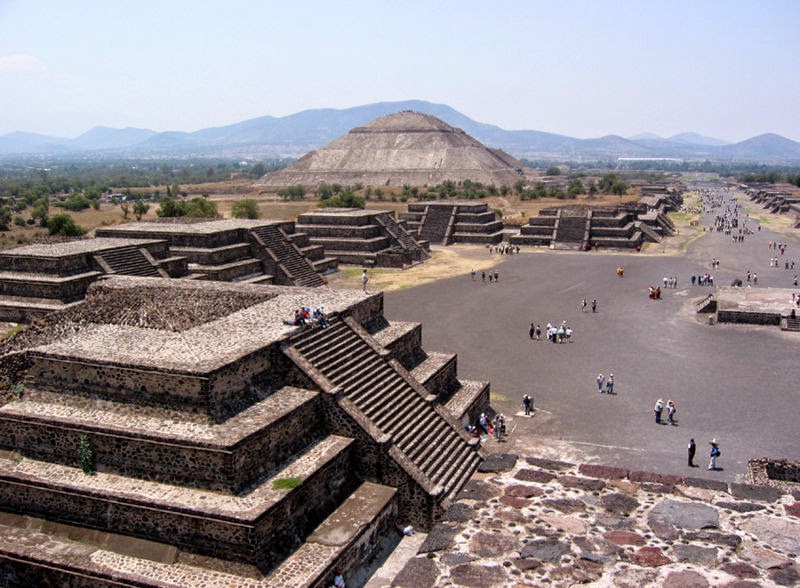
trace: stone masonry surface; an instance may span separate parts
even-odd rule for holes
[[[749,497],[742,500],[740,485],[630,471],[623,468],[572,464],[541,459],[493,454],[460,494],[460,500],[446,513],[445,522],[431,531],[416,557],[410,560],[390,585],[400,587],[435,586],[573,586],[580,583],[595,586],[699,586],[796,586],[800,580],[800,519],[798,515],[799,487],[793,494],[779,494],[771,488],[749,487]]]

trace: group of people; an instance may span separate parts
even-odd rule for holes
[[[501,413],[497,413],[493,418],[485,413],[481,413],[479,417],[476,425],[467,424],[465,429],[474,436],[479,437],[483,444],[488,438],[488,436],[493,436],[498,441],[503,441],[507,433],[506,417]]]
[[[678,280],[678,276],[664,276],[662,280],[663,286],[665,288],[677,288]]]
[[[495,282],[499,282],[499,271],[495,270],[484,271],[481,271],[481,279],[484,283],[488,280],[489,283]],[[471,272],[471,277],[472,281],[476,281],[477,277],[477,272],[473,269]]]
[[[668,423],[674,426],[677,426],[677,422],[675,418],[677,408],[676,404],[673,400],[669,399],[666,404]],[[653,410],[655,422],[657,424],[665,424],[662,419],[662,414],[665,407],[663,399],[659,398],[656,402]]]
[[[696,283],[699,286],[714,286],[714,277],[709,273],[704,274],[696,275],[691,275],[690,280],[693,287]]]
[[[579,310],[582,312],[587,312],[587,308],[590,306],[592,312],[595,313],[597,312],[597,300],[593,298],[590,305],[584,297],[579,304]]]
[[[294,311],[294,317],[290,320],[284,321],[284,324],[303,327],[329,327],[330,323],[324,310],[324,306],[320,306],[312,312],[309,307],[302,307]]]
[[[708,469],[710,471],[714,471],[718,469],[717,464],[717,459],[721,456],[721,452],[718,440],[715,438],[709,441],[711,448],[709,454],[710,459]],[[694,438],[690,438],[688,446],[688,467],[699,467],[694,464],[694,458],[696,454],[696,444]]]
[[[560,326],[556,327],[550,323],[547,323],[545,333],[549,342],[558,343],[573,342],[574,330],[563,320]],[[534,326],[532,322],[529,329],[529,335],[531,339],[540,340],[542,330],[540,325]]]
[[[597,388],[599,393],[615,394],[614,390],[614,386],[615,382],[613,373],[609,374],[608,379],[602,374],[604,373],[599,373],[596,379]]]
[[[520,254],[520,246],[514,246],[508,243],[503,242],[497,245],[487,245],[490,254],[494,253],[505,254],[509,255],[515,253]]]

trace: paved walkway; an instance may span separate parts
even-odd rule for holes
[[[458,352],[460,377],[491,380],[493,407],[509,416],[510,443],[489,442],[489,449],[617,465],[637,469],[687,475],[686,446],[691,436],[697,440],[699,463],[704,464],[711,437],[721,440],[721,470],[712,474],[721,480],[742,480],[748,459],[758,457],[799,459],[800,436],[796,415],[800,399],[797,333],[784,333],[773,327],[708,325],[705,315],[694,314],[693,302],[705,296],[708,289],[689,285],[689,275],[712,271],[718,284],[728,285],[749,270],[759,273],[758,287],[790,287],[793,272],[769,267],[768,240],[789,242],[786,255],[800,260],[800,239],[763,230],[737,245],[722,233],[707,233],[691,244],[686,254],[675,257],[609,253],[535,252],[498,258],[499,283],[472,282],[468,274],[411,289],[385,294],[385,314],[391,320],[422,321],[424,346],[427,350]],[[575,329],[575,342],[561,345],[528,340],[529,322],[560,324],[564,319]],[[678,426],[655,424],[651,411],[657,398],[677,402]],[[665,289],[659,302],[648,299],[648,285],[675,274],[679,277],[678,289]],[[595,381],[598,372],[615,374],[615,395],[598,394]],[[538,411],[535,417],[516,416],[522,394],[533,393]],[[580,299],[598,299],[598,313],[578,311]],[[710,258],[721,259],[720,269],[711,271]],[[619,279],[614,270],[622,264],[626,277]]]

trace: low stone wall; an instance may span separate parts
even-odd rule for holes
[[[244,243],[236,243],[232,245],[219,248],[197,248],[175,247],[171,251],[176,255],[186,257],[190,263],[195,263],[207,265],[217,265],[227,263],[250,256],[250,245],[245,241]]]
[[[750,312],[731,310],[718,309],[717,314],[717,318],[718,322],[753,324],[768,325],[780,325],[781,315],[778,313],[766,313]]]
[[[75,277],[57,277],[46,274],[39,279],[35,277],[13,278],[9,277],[0,282],[0,294],[8,296],[22,296],[30,298],[42,298],[59,300],[69,302],[82,299],[91,284],[100,276],[99,272],[87,270],[88,273]]]

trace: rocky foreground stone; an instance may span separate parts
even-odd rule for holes
[[[596,585],[638,588],[644,586],[689,587],[724,586],[740,588],[760,586],[796,586],[800,581],[800,507],[800,488],[780,492],[773,488],[631,471],[622,468],[493,455],[465,488],[440,525],[432,530],[417,552],[396,577],[391,586],[405,587],[434,586],[503,587]]]

